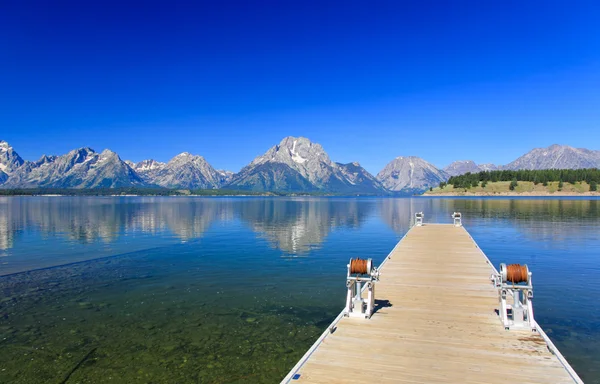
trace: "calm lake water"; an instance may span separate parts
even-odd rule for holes
[[[600,200],[594,199],[290,198],[0,197],[0,383],[276,383],[285,375],[344,306],[346,262],[352,257],[373,257],[379,264],[409,228],[415,212],[424,211],[426,222],[449,222],[452,211],[463,212],[463,223],[493,263],[527,263],[533,272],[535,317],[587,384],[600,382]]]

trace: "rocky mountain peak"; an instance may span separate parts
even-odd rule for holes
[[[0,170],[7,175],[9,175],[24,164],[24,161],[13,148],[8,142],[2,140],[0,143]]]
[[[290,136],[284,138],[279,144],[268,150],[265,154],[254,159],[251,165],[256,165],[268,162],[281,163],[286,164],[304,174],[305,178],[310,173],[308,169],[321,162],[331,166],[332,162],[320,144],[316,143],[312,143],[309,139],[302,137],[294,137]]]
[[[531,169],[535,170],[544,169],[569,169],[592,168],[596,168],[600,167],[600,151],[595,151],[582,148],[575,148],[570,146],[554,144],[546,148],[536,148],[503,167],[502,169],[514,170],[521,169]]]
[[[76,149],[69,152],[63,157],[64,162],[68,167],[72,166],[76,164],[89,162],[97,156],[97,154],[92,148],[86,147],[81,147],[83,148]]]
[[[492,163],[487,163],[483,164],[479,164],[478,167],[479,167],[481,171],[491,171],[498,170],[499,168],[498,166]]]
[[[172,158],[167,164],[150,159],[136,164],[135,170],[149,183],[171,188],[198,189],[213,189],[221,186],[223,177],[200,155],[194,155],[188,152],[183,152]]]
[[[109,149],[104,149],[101,153],[101,155],[106,156],[114,156],[114,155],[118,156],[119,155],[115,152]]]
[[[273,164],[277,163],[286,165],[297,172],[311,183],[318,187],[322,184],[322,181],[328,179],[328,176],[336,166],[331,160],[320,144],[314,143],[308,139],[303,137],[296,137],[288,136],[281,140],[279,144],[269,149],[264,155],[256,157],[250,164],[249,167],[254,167],[264,164]]]
[[[13,148],[9,145],[9,143],[3,140],[0,140],[0,152],[5,152],[11,149]]]
[[[120,156],[115,152],[109,149],[104,149],[99,155],[99,161],[107,161],[112,160],[117,161],[121,161]]]
[[[383,190],[378,181],[364,169],[356,170],[349,170],[346,165],[337,164],[333,162],[320,144],[311,142],[308,138],[288,136],[282,139],[280,143],[272,147],[264,154],[255,158],[251,163],[235,175],[228,187],[242,189],[290,191],[308,191],[323,190],[335,192],[371,192]]]
[[[383,170],[378,173],[377,178],[383,185],[386,188],[392,191],[406,192],[410,193],[424,190],[432,186],[436,186],[442,181],[447,180],[448,176],[446,173],[438,169],[430,163],[416,156],[399,156],[386,165]]]
[[[482,170],[474,161],[470,160],[460,160],[452,163],[443,169],[444,172],[451,176],[456,176],[464,174],[469,172],[472,173],[477,173]]]
[[[220,181],[220,184],[223,185],[228,184],[233,178],[235,174],[234,172],[226,170],[217,170],[216,172],[218,173]]]
[[[199,155],[194,155],[188,152],[184,152],[177,155],[170,160],[167,164],[179,164],[189,162],[202,163],[206,163],[206,161],[204,157]]]
[[[136,172],[141,173],[152,171],[164,168],[166,165],[166,163],[155,161],[157,160],[151,159],[146,159],[148,160],[143,160],[136,164],[133,164],[132,168],[136,171]]]
[[[53,162],[56,160],[57,156],[51,155],[52,156],[48,156],[44,154],[40,159],[35,162],[36,166],[40,166],[44,164]]]

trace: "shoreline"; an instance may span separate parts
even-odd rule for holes
[[[450,197],[461,196],[484,197],[506,196],[509,197],[518,197],[522,196],[529,197],[600,197],[600,192],[545,192],[538,191],[534,192],[495,192],[497,193],[490,192],[456,192],[434,193],[425,193],[420,196],[429,197]]]

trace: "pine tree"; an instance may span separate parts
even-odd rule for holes
[[[593,180],[590,182],[589,189],[591,191],[597,191],[597,182]]]
[[[518,185],[517,179],[516,178],[512,180],[510,184],[509,188],[511,191],[515,189]]]

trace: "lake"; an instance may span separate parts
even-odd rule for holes
[[[415,212],[424,211],[426,222],[450,223],[453,210],[463,212],[463,224],[496,266],[502,262],[528,264],[533,274],[535,316],[540,324],[586,383],[600,383],[600,199],[490,198],[241,198],[149,197],[0,197],[0,383],[197,383],[276,383],[287,373],[344,306],[346,264],[351,257],[372,257],[378,265],[410,227]]]

